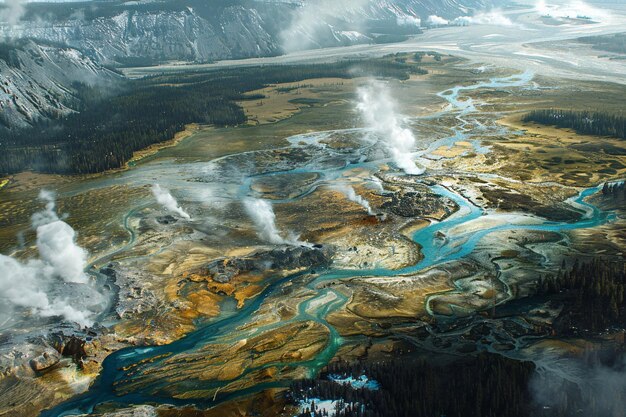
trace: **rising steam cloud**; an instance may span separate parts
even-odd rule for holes
[[[396,165],[408,174],[413,175],[420,175],[425,171],[417,167],[411,156],[416,140],[413,134],[409,129],[402,127],[401,118],[396,109],[396,104],[392,97],[387,84],[380,81],[372,80],[365,86],[358,89],[359,102],[357,107],[369,128],[385,143]]]
[[[282,236],[276,224],[276,217],[271,203],[265,200],[259,199],[249,198],[243,201],[245,210],[254,223],[259,237],[262,240],[272,244],[279,245],[309,246],[309,243],[300,241],[298,237],[293,235],[289,232],[286,238]]]
[[[37,235],[36,243],[40,258],[23,262],[8,256],[0,255],[0,297],[2,301],[4,313],[11,313],[5,310],[23,309],[38,317],[61,317],[67,321],[76,323],[82,326],[91,326],[93,313],[85,304],[91,302],[98,304],[103,297],[88,286],[88,278],[84,272],[87,262],[87,252],[76,244],[76,232],[65,222],[58,217],[52,193],[41,191],[40,198],[46,202],[46,209],[33,216],[32,223]],[[82,283],[85,288],[79,298],[73,298],[71,289]]]
[[[332,189],[341,193],[345,195],[349,200],[358,204],[363,207],[367,211],[369,215],[374,215],[374,213],[369,202],[363,197],[357,194],[353,187],[345,184],[337,185],[332,187]]]
[[[158,203],[168,210],[168,211],[177,215],[187,220],[191,219],[190,215],[183,209],[179,205],[177,201],[171,194],[168,189],[162,188],[160,185],[156,184],[152,186],[152,192]]]

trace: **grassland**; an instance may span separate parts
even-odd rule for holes
[[[230,192],[239,188],[220,177],[217,189],[209,178],[217,158],[243,153],[221,162],[226,166],[253,166],[258,170],[290,162],[286,138],[313,131],[350,128],[363,125],[354,112],[355,89],[364,79],[323,78],[276,84],[248,92],[249,98],[239,102],[251,123],[230,127],[194,126],[185,139],[151,151],[128,170],[89,177],[16,177],[11,185],[0,191],[3,251],[13,249],[17,233],[26,231],[24,257],[32,253],[33,234],[29,227],[30,216],[38,206],[33,204],[39,186],[51,187],[59,193],[59,210],[69,214],[67,221],[79,231],[79,240],[95,257],[121,246],[129,240],[128,226],[138,234],[134,245],[111,259],[135,274],[143,273],[139,286],[154,296],[154,304],[126,314],[113,328],[115,337],[98,339],[91,347],[102,355],[125,344],[164,344],[178,339],[211,319],[235,313],[260,294],[272,280],[291,271],[280,271],[274,275],[244,274],[224,284],[196,272],[212,260],[243,256],[268,247],[258,239],[251,221]],[[485,315],[495,300],[502,303],[511,297],[528,295],[542,269],[537,267],[537,252],[560,257],[568,249],[557,237],[530,233],[502,232],[482,241],[471,260],[461,260],[418,274],[394,277],[359,277],[308,287],[314,276],[301,277],[284,284],[277,296],[264,301],[252,319],[233,332],[250,331],[254,338],[207,344],[201,352],[173,357],[163,368],[146,374],[146,381],[173,380],[166,393],[180,399],[212,398],[218,392],[213,388],[187,392],[184,386],[189,377],[224,382],[224,393],[250,387],[261,381],[276,381],[306,376],[306,369],[295,364],[315,357],[330,339],[327,330],[316,322],[304,321],[298,326],[288,321],[299,314],[298,307],[322,289],[331,289],[349,301],[326,319],[343,337],[350,338],[339,352],[341,358],[392,356],[412,341],[429,338],[418,326],[436,322],[435,316],[459,317]],[[615,85],[596,83],[570,83],[549,79],[535,80],[544,88],[516,88],[468,92],[481,108],[475,119],[484,126],[505,128],[489,136],[477,127],[471,140],[480,140],[489,152],[472,151],[473,143],[464,138],[436,150],[428,163],[429,180],[454,190],[490,212],[569,216],[563,201],[585,187],[626,176],[625,156],[605,153],[599,142],[623,149],[624,144],[522,122],[523,115],[532,109],[561,105],[619,108],[625,91]],[[295,202],[275,205],[278,227],[301,235],[302,239],[334,247],[337,268],[353,269],[377,267],[395,269],[420,262],[420,246],[407,238],[429,221],[392,215],[383,221],[324,185]],[[441,111],[447,104],[435,94],[457,85],[470,85],[493,76],[510,74],[503,69],[491,74],[477,74],[454,58],[421,62],[431,74],[388,82],[421,146],[452,135],[460,120],[450,116],[419,118]],[[194,222],[164,226],[155,221],[164,211],[153,202],[147,185],[173,178],[183,206],[193,208]],[[296,196],[320,178],[316,175],[285,175],[253,181],[251,190],[267,199],[279,200]],[[388,199],[364,183],[374,174],[366,168],[347,169],[344,178],[379,211]],[[456,354],[468,352],[470,331],[458,338],[445,336],[433,338],[430,348]],[[494,349],[507,350],[518,335],[516,328],[499,334]],[[338,137],[325,143],[330,149],[348,149],[357,143],[349,137]],[[550,311],[526,314],[538,330],[554,312]],[[486,225],[486,221],[508,221],[510,216],[464,224],[469,232]],[[228,412],[250,406],[248,398],[219,408]],[[118,390],[127,393],[147,382],[126,381]],[[403,191],[401,186],[388,182],[389,192]],[[255,367],[268,366],[246,374],[253,356]],[[97,370],[102,356],[96,356],[90,370]],[[271,408],[273,399],[254,397]],[[166,410],[163,415],[182,415],[180,410]],[[314,310],[332,299],[324,298],[310,309]],[[501,270],[500,280],[494,280],[496,263]],[[382,162],[375,168],[385,172],[390,168]],[[598,235],[593,244],[608,237]]]

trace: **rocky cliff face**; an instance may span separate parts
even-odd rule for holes
[[[167,2],[140,4],[134,3],[96,2],[93,6],[65,4],[33,4],[19,24],[1,27],[0,32],[9,38],[28,38],[63,44],[79,50],[91,58],[100,62],[139,65],[168,61],[193,61],[204,62],[218,59],[266,56],[279,53],[280,47],[272,30],[280,20],[288,18],[291,6],[261,4],[257,7],[246,7],[242,1],[220,1],[203,4],[194,1]]]
[[[419,31],[419,21],[433,14],[448,18],[469,14],[471,10],[489,7],[493,0],[180,0],[137,2],[124,2],[115,0],[74,3],[30,3],[18,24],[0,23],[0,37],[11,41],[0,46],[0,127],[25,127],[40,119],[56,118],[74,110],[77,105],[73,82],[101,82],[115,79],[116,75],[101,65],[146,65],[169,61],[187,61],[204,62],[216,60],[276,55],[291,50],[376,42],[380,34],[415,33]]]
[[[286,36],[293,42],[310,47],[333,46],[371,42],[373,32],[393,32],[393,26],[415,25],[418,19],[424,19],[433,13],[448,18],[468,14],[473,9],[488,7],[493,0],[295,0],[280,1],[260,0],[168,0],[159,2],[108,2],[31,4],[21,22],[14,26],[5,25],[0,28],[0,34],[10,38],[29,38],[58,43],[78,49],[94,60],[127,64],[143,64],[166,61],[196,61],[203,62],[220,59],[266,56],[282,53]],[[315,34],[308,25],[308,12],[315,21]]]
[[[75,83],[93,84],[94,83],[111,82],[120,77],[115,73],[104,68],[80,52],[72,48],[46,45],[27,40],[0,45],[0,128],[26,127],[39,119],[57,118],[75,110],[79,104],[76,95]]]

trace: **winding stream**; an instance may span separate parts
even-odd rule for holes
[[[584,213],[578,221],[570,223],[546,221],[537,217],[525,216],[519,222],[500,224],[473,232],[464,232],[462,226],[489,213],[471,203],[467,198],[441,185],[429,187],[434,193],[453,200],[460,209],[442,222],[434,222],[413,234],[413,240],[421,245],[424,258],[418,264],[398,270],[379,268],[367,270],[351,270],[331,269],[320,274],[306,285],[315,295],[300,304],[297,315],[292,319],[246,330],[238,328],[252,321],[262,304],[271,297],[279,298],[284,284],[304,276],[305,272],[283,278],[269,285],[260,296],[248,302],[235,314],[205,325],[183,338],[164,346],[127,348],[114,352],[105,359],[101,374],[87,392],[42,413],[42,417],[55,417],[92,412],[95,406],[108,402],[126,405],[139,404],[170,404],[178,406],[194,404],[203,407],[210,407],[222,402],[271,387],[287,386],[289,381],[261,383],[244,390],[216,395],[215,400],[211,398],[186,400],[148,394],[156,387],[153,383],[121,396],[118,391],[143,371],[157,369],[169,358],[178,354],[195,352],[212,343],[233,343],[294,322],[314,321],[328,329],[328,343],[314,358],[305,361],[284,363],[272,362],[258,368],[250,367],[239,378],[261,368],[284,365],[306,367],[312,375],[330,361],[344,342],[335,329],[326,320],[327,315],[346,305],[348,298],[340,292],[319,285],[327,281],[358,277],[390,277],[414,274],[432,267],[463,258],[473,252],[480,240],[491,233],[509,230],[531,230],[560,233],[577,229],[596,227],[611,220],[612,214],[601,210],[587,202],[587,198],[597,192],[599,187],[586,189],[568,201],[573,209]],[[450,104],[446,111],[454,112],[460,123],[451,137],[438,141],[415,155],[422,156],[444,144],[469,138],[472,125],[476,126],[476,121],[470,121],[468,116],[477,111],[475,103],[470,99],[460,100],[461,92],[482,88],[521,87],[533,80],[531,72],[498,79],[468,87],[456,87],[439,94]],[[299,172],[319,174],[319,179],[297,198],[301,198],[331,180],[336,179],[346,170],[359,166],[375,167],[382,161],[366,162],[362,159],[355,161],[344,155],[345,164],[322,170],[317,163],[287,170],[261,174],[265,176]],[[213,389],[227,385],[230,381],[194,381],[194,389]],[[249,195],[253,178],[247,177],[236,192],[239,198]],[[116,253],[127,249],[134,240],[134,231],[127,225],[132,241]],[[447,236],[445,243],[434,238],[439,232]],[[318,140],[324,133],[308,135]],[[293,146],[301,141],[301,137],[290,141]],[[291,199],[276,203],[290,203]],[[167,380],[159,382],[167,387]],[[132,366],[132,371],[124,370]],[[482,147],[476,142],[475,147]]]

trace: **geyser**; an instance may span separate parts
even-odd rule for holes
[[[254,222],[259,238],[269,243],[277,245],[298,245],[311,246],[306,242],[300,241],[298,237],[293,235],[289,232],[286,239],[280,233],[276,225],[276,217],[271,203],[265,200],[252,198],[248,198],[243,201],[244,207],[248,215]]]
[[[409,129],[402,127],[401,117],[396,110],[397,106],[390,93],[388,85],[381,81],[371,80],[368,84],[358,89],[359,102],[357,108],[368,126],[383,142],[387,147],[395,164],[406,173],[412,175],[422,175],[424,170],[418,167],[413,160],[411,153],[416,143],[415,137]]]
[[[369,202],[363,197],[357,194],[353,187],[345,184],[337,185],[332,187],[332,189],[339,192],[343,194],[351,201],[356,203],[360,205],[365,209],[366,209],[369,215],[374,215],[374,213]]]
[[[84,271],[87,264],[87,252],[76,243],[76,233],[72,227],[58,217],[54,198],[51,193],[42,191],[39,198],[47,202],[45,209],[33,216],[32,223],[37,235],[36,245],[39,253],[39,258],[23,262],[8,256],[0,255],[0,297],[3,305],[2,312],[8,314],[17,308],[29,311],[33,316],[44,317],[61,317],[67,321],[76,323],[82,326],[92,326],[94,312],[89,307],[99,306],[103,299],[102,295],[88,285],[89,279]],[[80,286],[84,287],[80,290],[76,290]]]
[[[187,220],[191,220],[190,215],[183,209],[179,205],[176,199],[171,195],[170,191],[162,187],[158,184],[154,184],[151,189],[154,196],[159,204],[172,213],[176,214],[182,218]]]

